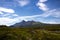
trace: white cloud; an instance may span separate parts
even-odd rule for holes
[[[1,16],[2,14],[4,13],[0,11]]]
[[[43,23],[50,24],[60,24],[60,22],[52,21],[54,20],[50,21],[49,20],[47,21],[42,21]]]
[[[15,14],[15,10],[3,7],[0,7],[0,15],[1,17],[5,17],[10,16],[8,17],[12,16],[10,17],[14,16],[18,16],[19,15]]]
[[[60,9],[54,9],[49,11],[48,11],[42,14],[41,16],[47,17],[52,16],[50,17],[60,18]]]
[[[20,15],[14,14],[11,15],[15,16],[19,16]]]
[[[41,3],[48,1],[46,0],[39,0],[39,2],[43,2]]]
[[[60,9],[59,8],[57,9],[53,9],[46,12],[39,15],[35,15],[29,16],[23,16],[19,18],[29,18],[40,17],[46,18],[50,16],[52,17],[59,18],[60,18]]]
[[[15,20],[13,19],[3,17],[1,18],[0,19],[0,25],[8,25],[8,26],[13,24]]]
[[[5,7],[0,7],[0,12],[3,12],[12,13],[16,12],[12,9],[4,8]]]
[[[60,18],[60,9],[55,9],[51,10],[42,14],[38,15],[26,16],[19,17],[19,19],[24,20],[37,20],[44,23],[55,24],[60,24],[60,20],[59,22]],[[54,17],[56,18],[52,18],[50,19],[48,18],[49,16]],[[17,17],[17,19],[18,19],[18,18]]]
[[[29,21],[28,20],[35,20],[35,21],[39,21],[44,23],[57,24],[59,23],[60,24],[60,21],[59,20],[60,20],[60,9],[53,9],[53,10],[51,10],[39,15],[32,15],[32,16],[19,16],[19,15],[14,13],[12,14],[12,13],[7,13],[5,14],[1,11],[2,14],[2,17],[0,17],[0,25],[8,25],[9,26],[9,25],[12,25],[23,20]],[[49,20],[45,18],[48,18],[50,15],[51,17],[55,17],[55,19],[54,18]],[[57,19],[56,19],[57,18]]]
[[[12,18],[16,16],[17,18],[18,15],[14,13],[16,12],[12,9],[4,8],[5,7],[0,7],[0,25],[9,25],[7,26],[14,24],[16,21],[16,19]]]
[[[38,8],[44,11],[48,11],[48,10],[47,6],[43,3],[39,3],[36,5],[40,7]]]
[[[0,17],[0,25],[5,25],[9,26],[21,21],[21,19],[20,21],[18,17],[17,16],[19,15],[15,14],[10,14],[12,15],[9,14],[5,14],[7,15],[2,15],[4,16]],[[15,16],[16,16],[16,17],[15,18]],[[13,17],[14,17],[14,18],[13,19]]]
[[[24,6],[28,4],[29,4],[29,0],[18,0],[16,1],[20,4],[18,5],[22,7]]]
[[[51,14],[52,12],[51,16],[58,18],[60,18],[60,9],[54,9],[53,13],[52,11]]]
[[[3,17],[8,16],[11,14],[9,12],[8,14],[4,14],[1,16],[5,16]]]
[[[44,11],[48,11],[49,9],[45,3],[44,2],[48,1],[46,0],[38,0],[40,1],[36,4],[39,8],[40,9]]]

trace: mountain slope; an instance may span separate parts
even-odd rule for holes
[[[25,20],[22,21],[11,26],[12,27],[60,27],[60,24],[47,24],[39,22],[33,21],[23,21]]]

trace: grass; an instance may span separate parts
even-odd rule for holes
[[[43,29],[31,28],[11,28],[7,27],[4,27],[0,28],[0,40],[60,40],[60,33],[56,33],[51,31],[48,31],[51,29],[47,30]],[[55,29],[54,28],[54,30],[55,30]]]

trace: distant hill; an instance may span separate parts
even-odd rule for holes
[[[42,23],[34,21],[26,21],[24,20],[11,26],[12,27],[31,27],[39,25],[43,24]]]
[[[60,26],[60,24],[47,24],[39,22],[33,21],[23,21],[25,20],[22,21],[11,26],[9,27],[49,27]]]

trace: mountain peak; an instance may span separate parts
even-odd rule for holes
[[[35,24],[33,23],[37,23],[36,22],[32,20],[33,21],[28,21],[22,20],[22,21],[13,25],[15,27],[27,26],[30,26]]]
[[[23,22],[27,22],[24,20],[20,21]]]

